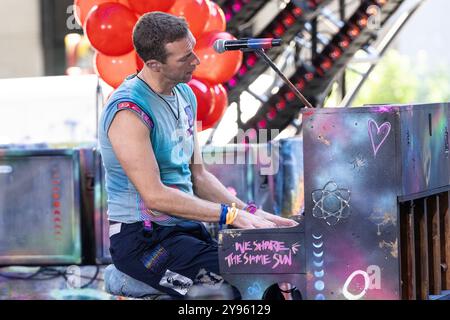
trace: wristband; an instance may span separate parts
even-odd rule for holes
[[[234,203],[232,203],[232,209],[228,208],[228,211],[226,217],[226,224],[232,224],[232,223],[236,218],[238,213],[238,209],[236,208],[236,204]]]
[[[229,207],[227,205],[223,204],[221,204],[221,212],[219,222],[219,230],[221,230],[224,223],[225,225],[226,223],[226,219],[227,213],[229,209]]]

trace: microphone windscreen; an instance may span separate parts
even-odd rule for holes
[[[224,53],[226,51],[225,48],[225,41],[227,41],[223,39],[219,39],[215,41],[213,45],[214,50],[218,53]]]

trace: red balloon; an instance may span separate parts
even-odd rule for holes
[[[110,2],[115,2],[115,0],[75,0],[74,3],[74,14],[77,21],[80,26],[83,26],[86,18],[89,12],[94,6],[99,5],[103,3]]]
[[[195,50],[194,50],[200,60],[200,65],[197,66],[193,74],[196,77],[214,84],[226,82],[232,78],[239,69],[242,63],[243,55],[241,51],[230,51],[220,54],[213,49],[214,42],[218,39],[231,40],[237,39],[227,32],[212,32],[203,35],[198,41]]]
[[[209,84],[194,78],[188,82],[188,86],[189,85],[193,91],[197,99],[197,121],[205,121],[211,113],[215,103],[214,98],[214,92],[213,87]]]
[[[116,2],[121,4],[129,8],[130,10],[131,8],[129,4],[129,1],[127,0],[112,0],[107,2]]]
[[[211,113],[202,123],[202,130],[205,130],[211,128],[222,118],[226,111],[228,105],[228,101],[227,92],[223,85],[219,84],[213,86],[214,98],[214,106]]]
[[[224,32],[226,29],[226,20],[225,15],[223,11],[215,2],[211,1],[210,2],[210,15],[208,19],[207,23],[203,32],[206,33],[215,31],[218,32]]]
[[[175,15],[184,17],[185,18],[194,37],[198,39],[204,30],[210,14],[209,0],[176,0],[175,4],[171,8],[169,12]]]
[[[137,63],[135,50],[129,53],[121,56],[116,56],[116,57],[104,55],[98,52],[95,53],[94,58],[94,64],[96,73],[107,83],[114,88],[117,88],[124,80],[127,76],[136,73],[138,67]]]
[[[90,12],[86,19],[85,30],[87,36],[92,46],[97,50],[105,55],[116,56],[123,55],[133,50],[132,35],[133,28],[137,21],[136,15],[124,5],[117,3],[105,3],[90,11]]]
[[[127,0],[130,8],[140,15],[153,11],[163,11],[163,12],[167,11],[172,7],[176,0]]]

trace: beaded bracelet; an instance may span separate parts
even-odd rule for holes
[[[253,202],[249,202],[244,208],[244,210],[252,214],[256,214],[255,213],[258,209],[255,203]]]
[[[221,204],[221,212],[219,222],[219,230],[221,230],[223,225],[226,224],[226,219],[229,208],[227,205],[223,204]]]
[[[237,216],[239,212],[240,211],[236,208],[236,204],[234,203],[232,203],[232,209],[228,208],[228,212],[226,218],[226,224],[228,225],[233,223]]]

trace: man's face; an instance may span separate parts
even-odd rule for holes
[[[167,60],[162,65],[161,71],[166,78],[175,83],[186,83],[192,79],[192,74],[196,67],[200,62],[198,58],[193,51],[196,43],[195,39],[190,31],[188,36],[182,39],[166,44]]]

